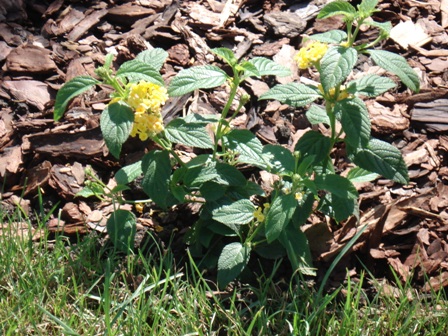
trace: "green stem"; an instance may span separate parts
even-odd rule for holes
[[[185,166],[185,164],[180,158],[177,154],[172,147],[171,143],[167,140],[156,135],[151,139],[160,146],[165,150],[166,150],[176,159],[177,163],[181,166]]]
[[[234,69],[233,68],[234,74],[234,75],[233,79],[231,83],[231,89],[229,97],[226,104],[223,109],[221,114],[221,118],[219,119],[215,135],[215,140],[213,152],[213,159],[216,159],[217,152],[219,143],[222,138],[223,134],[223,123],[230,109],[232,103],[236,96],[237,92],[240,82],[240,78],[238,72]]]

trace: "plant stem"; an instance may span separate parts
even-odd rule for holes
[[[215,135],[215,140],[213,152],[213,159],[216,159],[216,156],[218,148],[219,141],[220,141],[223,135],[223,123],[230,109],[232,103],[236,96],[237,91],[240,83],[240,78],[238,72],[234,69],[233,68],[234,76],[231,83],[231,89],[229,97],[226,104],[223,109],[221,114],[221,118],[219,119]]]

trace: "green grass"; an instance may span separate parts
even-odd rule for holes
[[[257,284],[249,285],[240,284],[230,291],[219,292],[211,281],[204,277],[192,260],[181,269],[177,268],[169,249],[162,249],[155,241],[150,243],[137,254],[127,257],[115,254],[108,244],[99,244],[100,238],[93,233],[74,244],[62,235],[34,242],[28,237],[17,234],[14,223],[27,221],[16,214],[13,219],[2,215],[5,228],[0,238],[0,335],[259,335],[448,335],[448,316],[447,299],[443,291],[424,296],[413,289],[410,283],[396,285],[398,289],[394,296],[385,292],[385,285],[362,273],[359,280],[348,278],[344,286],[328,294],[314,289],[305,281],[276,280],[274,267],[272,273],[259,278]],[[373,283],[374,294],[367,295],[363,287],[373,287],[368,283]]]

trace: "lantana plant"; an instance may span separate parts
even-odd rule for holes
[[[314,274],[308,241],[301,228],[313,211],[321,211],[339,222],[358,214],[358,193],[352,182],[372,180],[380,175],[400,183],[408,183],[407,169],[400,152],[390,144],[371,137],[370,122],[366,106],[360,96],[375,97],[396,86],[393,80],[375,75],[367,75],[356,80],[347,81],[360,54],[369,54],[378,65],[395,74],[412,90],[417,91],[419,87],[418,77],[403,58],[390,52],[371,49],[388,36],[391,25],[370,20],[377,4],[377,0],[363,0],[357,9],[348,3],[341,1],[331,2],[322,9],[318,18],[342,15],[346,21],[347,32],[338,30],[309,36],[309,43],[301,49],[295,58],[300,69],[315,68],[320,75],[320,84],[314,86],[295,82],[274,86],[259,99],[276,99],[295,107],[310,106],[306,114],[310,124],[328,124],[330,136],[310,130],[300,138],[292,152],[280,145],[263,145],[250,130],[232,128],[232,121],[251,97],[245,95],[238,96],[238,88],[248,77],[289,76],[291,71],[268,59],[260,57],[240,61],[229,48],[216,48],[211,51],[230,67],[230,75],[215,65],[196,66],[181,71],[172,79],[167,90],[159,72],[168,54],[160,48],[142,52],[134,60],[123,63],[116,72],[111,68],[113,56],[108,54],[105,64],[96,71],[99,80],[86,76],[77,77],[66,83],[57,94],[54,113],[55,120],[60,119],[71,99],[99,83],[113,87],[110,103],[101,114],[101,130],[110,153],[119,159],[123,143],[131,136],[155,142],[159,148],[148,151],[140,161],[120,169],[115,176],[118,185],[111,191],[98,179],[91,180],[79,195],[86,196],[108,194],[116,206],[107,223],[107,230],[117,248],[128,253],[132,250],[136,221],[134,213],[119,207],[124,202],[143,202],[123,199],[121,193],[132,182],[142,175],[141,186],[151,201],[164,210],[189,201],[201,203],[198,218],[186,238],[192,255],[202,258],[204,267],[218,267],[218,285],[224,286],[235,278],[245,269],[252,254],[256,253],[265,258],[288,257],[294,270],[310,275]],[[168,97],[180,96],[201,89],[210,89],[228,84],[230,91],[228,99],[220,115],[202,115],[193,113],[164,124],[160,110]],[[276,176],[268,194],[255,182],[247,178],[237,167],[242,164],[252,166],[254,170],[264,170]],[[336,173],[331,154],[334,146],[344,144],[349,160],[357,165],[344,177]],[[370,44],[357,44],[356,39],[362,24],[379,28],[379,37]],[[174,148],[176,144],[197,148],[203,153],[185,163]],[[231,108],[236,99],[238,103],[233,112]]]

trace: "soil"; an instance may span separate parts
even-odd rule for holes
[[[72,101],[61,121],[54,123],[52,115],[56,93],[63,83],[78,75],[94,75],[94,67],[103,64],[106,53],[116,53],[115,68],[145,49],[162,48],[169,53],[168,61],[161,70],[166,83],[181,69],[203,64],[224,65],[210,53],[210,48],[223,46],[233,49],[238,57],[266,56],[294,70],[291,78],[270,78],[269,85],[307,79],[316,80],[316,74],[310,71],[299,71],[292,60],[304,36],[344,27],[340,18],[316,20],[317,11],[328,1],[221,0],[183,1],[164,0],[104,1],[60,0],[51,1],[3,0],[0,4],[0,173],[2,180],[2,207],[11,211],[18,205],[37,222],[42,202],[46,212],[56,209],[45,224],[51,231],[77,237],[95,230],[104,235],[104,222],[113,207],[108,203],[73,196],[82,189],[88,165],[106,184],[113,185],[113,174],[122,166],[135,162],[154,145],[131,139],[126,143],[119,160],[113,158],[105,147],[99,127],[100,113],[109,100],[107,87],[96,87]],[[310,242],[316,266],[323,272],[338,253],[364,224],[369,224],[362,236],[335,270],[332,279],[336,283],[345,277],[347,267],[353,275],[359,271],[359,259],[376,277],[390,276],[388,269],[393,269],[403,281],[411,278],[415,286],[427,291],[448,286],[448,154],[448,34],[448,1],[385,0],[379,3],[380,11],[373,17],[378,22],[391,21],[394,27],[388,40],[380,48],[403,55],[421,78],[421,90],[416,95],[400,84],[396,90],[367,101],[374,136],[393,144],[402,152],[412,181],[404,186],[382,179],[357,185],[360,196],[360,222],[353,218],[339,224],[313,215],[304,228]],[[258,102],[256,98],[268,89],[264,81],[251,80],[242,88],[254,97],[245,107],[234,126],[252,130],[263,143],[281,144],[291,149],[303,133],[311,127],[304,116],[304,109],[294,109],[276,102]],[[180,208],[162,216],[149,214],[152,206],[148,205],[141,214],[136,211],[140,241],[148,230],[166,242],[173,238],[173,249],[181,256],[185,248],[183,237],[194,220],[194,208]],[[226,91],[219,89],[170,99],[162,110],[167,122],[186,112],[218,113],[226,99]],[[361,58],[353,75],[382,72],[368,58]],[[335,154],[337,168],[343,174],[349,167],[339,149]],[[127,195],[131,199],[146,198],[136,183]],[[376,35],[362,27],[362,40],[371,42]],[[35,240],[41,237],[37,225],[31,232]]]

